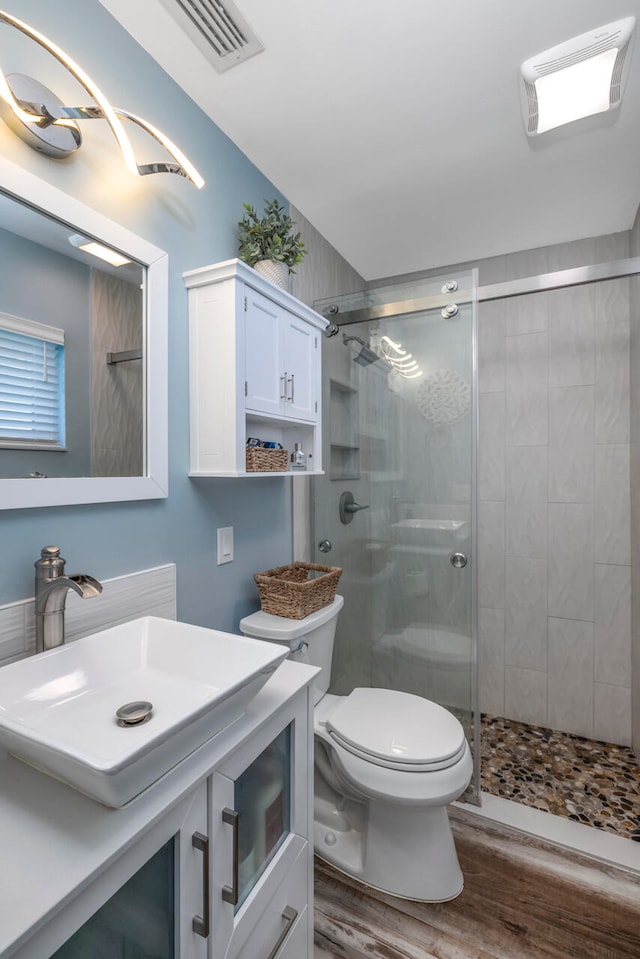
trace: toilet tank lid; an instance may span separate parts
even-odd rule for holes
[[[247,636],[275,641],[288,642],[303,636],[312,630],[324,624],[338,614],[343,605],[344,601],[342,596],[336,595],[335,599],[328,605],[302,619],[296,620],[260,611],[243,618],[239,623],[239,627],[242,633]]]

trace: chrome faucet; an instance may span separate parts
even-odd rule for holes
[[[84,574],[66,576],[64,572],[65,561],[60,555],[60,548],[53,546],[42,547],[40,559],[35,562],[35,612],[36,654],[64,644],[64,611],[68,590],[72,589],[82,598],[91,598],[102,593],[102,584],[92,577]]]

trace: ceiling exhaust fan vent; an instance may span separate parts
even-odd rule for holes
[[[629,40],[628,36],[623,38],[623,30],[617,24],[603,28],[591,35],[582,35],[573,41],[566,42],[546,53],[553,54],[546,59],[531,58],[530,62],[532,71],[538,76],[543,76],[549,73],[560,70],[587,59],[614,47],[620,48],[620,40],[624,38],[623,49],[625,55]],[[574,48],[567,51],[566,48],[571,46]]]
[[[163,4],[179,25],[211,63],[218,72],[224,72],[262,51],[264,47],[234,4],[228,0],[223,3],[218,0],[162,0]]]
[[[533,136],[555,129],[560,126],[617,108],[620,104],[629,70],[631,47],[636,21],[635,17],[627,17],[572,38],[521,63],[521,96],[526,135]]]

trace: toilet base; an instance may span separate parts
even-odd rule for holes
[[[314,820],[314,843],[316,854],[346,874],[376,889],[398,897],[428,902],[448,901],[457,897],[463,890],[463,879],[449,823],[446,807],[399,807],[378,802],[361,803],[344,799],[339,810],[328,801],[328,797],[316,797]]]

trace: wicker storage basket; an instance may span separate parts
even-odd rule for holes
[[[260,447],[246,447],[246,472],[267,472],[272,471],[285,472],[288,468],[288,451],[283,449],[267,449]]]
[[[342,568],[301,562],[297,562],[269,570],[254,575],[254,579],[258,587],[262,611],[291,619],[302,619],[314,612],[330,604],[335,598],[338,581],[342,573]],[[310,578],[310,573],[319,573],[318,577]]]

